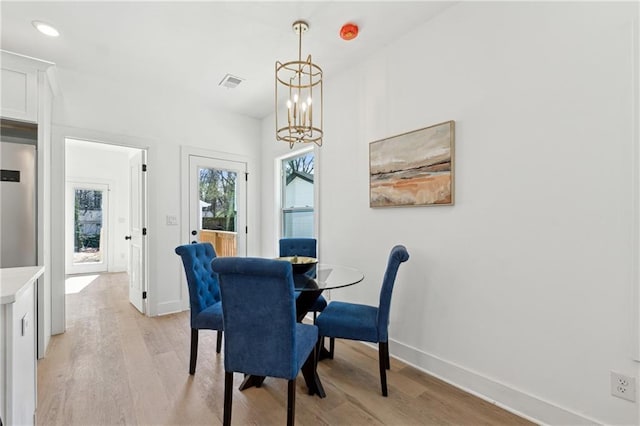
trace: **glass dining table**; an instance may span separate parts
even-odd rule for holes
[[[294,274],[293,278],[295,290],[301,292],[296,299],[296,316],[298,322],[302,322],[308,312],[319,296],[326,290],[335,289],[350,286],[361,282],[364,278],[364,274],[357,269],[346,266],[331,264],[317,264],[315,268],[303,274]],[[324,389],[315,369],[313,377],[303,371],[304,378],[309,390],[310,395],[316,394],[323,399],[326,395]],[[266,377],[258,376],[247,375],[240,387],[240,391],[254,386],[259,388]],[[320,351],[327,351],[320,344]],[[322,358],[321,354],[318,354],[318,359]]]
[[[362,272],[354,268],[340,265],[324,264],[318,264],[315,269],[303,274],[294,274],[293,277],[295,290],[301,292],[296,301],[296,309],[297,321],[301,322],[309,311],[313,304],[324,290],[336,289],[353,285],[362,281],[365,278]]]

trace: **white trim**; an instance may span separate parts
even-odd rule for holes
[[[37,171],[37,205],[41,207],[37,208],[37,232],[38,236],[37,247],[38,264],[45,267],[44,274],[37,280],[37,313],[38,359],[44,357],[49,344],[52,333],[51,302],[51,246],[51,163],[52,154],[51,133],[52,97],[51,83],[42,72],[38,72],[38,115],[40,119],[38,126]]]
[[[634,320],[632,342],[633,342],[632,357],[635,361],[640,361],[640,116],[640,52],[640,6],[637,17],[631,21],[631,50],[630,54],[632,59],[631,74],[632,98],[631,115],[632,127],[631,131],[632,137],[631,143],[632,149],[632,191],[631,195],[632,229],[632,246],[630,256],[632,285],[634,294],[633,315]]]
[[[65,282],[65,230],[64,221],[66,178],[65,156],[66,148],[66,139],[74,139],[111,145],[118,145],[147,151],[147,164],[155,164],[155,151],[150,147],[151,141],[144,138],[111,134],[99,131],[68,126],[52,125],[51,132],[51,273],[51,334],[57,334],[64,333],[66,329]],[[150,308],[146,315],[151,316],[155,315],[156,283],[155,277],[156,271],[147,264],[146,267],[149,272],[146,276],[144,284],[148,292],[147,304]],[[147,207],[155,205],[154,193],[147,193]],[[151,234],[147,236],[148,247],[154,244],[155,236]],[[153,186],[149,175],[147,179],[148,185]]]
[[[41,70],[43,71],[52,66],[55,66],[55,63],[48,61],[17,53],[8,50],[0,49],[0,52],[2,52],[2,59],[3,65],[16,66],[23,67],[28,66],[36,70]]]
[[[640,361],[640,51],[640,5],[637,9],[637,15],[632,21],[632,34],[631,46],[632,64],[631,71],[633,98],[631,111],[633,124],[632,133],[632,230],[632,245],[631,254],[633,298],[633,339],[632,358],[636,361]],[[640,404],[636,404],[637,410],[636,418],[640,418]]]
[[[64,333],[66,329],[65,278],[65,270],[66,266],[65,259],[65,198],[66,188],[65,165],[65,153],[66,147],[64,131],[52,125],[51,134],[51,186],[50,193],[51,217],[50,221],[51,227],[51,246],[50,250],[51,256],[50,290],[51,296],[51,334],[57,334]]]
[[[157,307],[157,315],[167,315],[180,312],[184,310],[183,305],[181,300],[174,300],[167,302],[159,303]]]
[[[320,250],[321,242],[319,237],[320,235],[320,225],[319,227],[320,219],[319,215],[320,197],[319,198],[320,190],[320,178],[321,174],[319,164],[320,166],[320,154],[321,150],[318,146],[314,144],[313,148],[314,154],[314,228],[314,232],[316,236],[317,240],[317,257],[320,258]],[[327,299],[331,291],[327,291],[325,296]]]
[[[526,419],[538,424],[560,425],[579,424],[598,424],[602,423],[563,407],[559,406],[504,383],[441,358],[395,340],[389,338],[391,356],[419,370],[427,373],[454,386]],[[523,413],[536,413],[535,417]]]
[[[274,193],[274,205],[273,228],[275,231],[275,237],[272,241],[272,249],[276,256],[279,252],[279,240],[282,234],[282,220],[280,215],[282,200],[282,176],[281,163],[283,156],[274,158],[274,171],[273,175],[274,179],[273,183]]]
[[[57,73],[57,69],[55,65],[48,68],[44,72],[47,77],[53,97],[62,96],[62,92],[60,86],[58,82]]]

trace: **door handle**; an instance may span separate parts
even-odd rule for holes
[[[191,233],[193,236],[197,235],[197,231],[196,230],[192,230]]]
[[[132,237],[130,236],[125,236],[125,240],[131,240]]]

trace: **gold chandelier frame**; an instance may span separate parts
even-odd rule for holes
[[[298,60],[283,62],[277,61],[275,65],[276,140],[288,142],[291,148],[297,143],[314,143],[322,147],[323,131],[323,94],[322,69],[312,62],[311,54],[307,56],[306,60],[302,61],[302,34],[308,30],[309,26],[307,22],[299,20],[293,23],[292,29],[298,34]],[[280,122],[283,118],[279,106],[279,87],[281,92],[287,93],[288,97],[286,108],[286,121]]]

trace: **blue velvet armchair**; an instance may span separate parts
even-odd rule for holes
[[[313,238],[284,238],[279,240],[279,257],[292,256],[303,256],[317,258],[317,241]],[[326,300],[321,294],[313,304],[310,309],[313,313],[314,323],[318,312],[321,312],[328,305]],[[313,268],[308,274],[316,272]],[[296,292],[296,297],[299,297],[299,292]]]
[[[409,255],[405,247],[397,244],[391,251],[389,256],[386,270],[383,280],[378,307],[360,304],[332,301],[318,317],[316,323],[321,337],[340,338],[378,343],[379,353],[379,364],[382,392],[382,396],[387,396],[386,370],[390,368],[388,342],[388,328],[391,298],[397,272],[401,263],[405,262],[409,259]]]
[[[217,256],[213,247],[210,243],[197,243],[178,246],[174,251],[181,257],[185,272],[189,291],[190,307],[191,340],[189,372],[192,376],[195,372],[198,346],[198,333],[199,329],[217,330],[217,339],[216,352],[220,354],[223,331],[222,302],[221,303],[218,279],[211,267],[211,261]]]
[[[248,375],[277,377],[288,379],[288,398],[287,425],[293,425],[295,416],[295,384],[298,373],[301,368],[311,392],[315,375],[315,347],[318,337],[318,331],[316,326],[296,322],[294,287],[291,263],[282,261],[258,258],[223,257],[214,259],[212,268],[219,278],[225,329],[224,362],[225,372],[225,391],[223,425],[230,425],[232,404],[233,372],[239,372]]]

